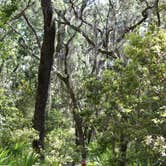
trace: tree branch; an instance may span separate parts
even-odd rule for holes
[[[68,21],[64,15],[65,14],[60,13],[57,9],[54,9],[55,11],[58,15],[59,16],[63,19],[64,23],[70,27],[74,30],[79,33],[86,39],[88,43],[94,47],[96,47],[95,42],[92,40],[90,38],[85,32],[81,30],[80,25],[78,27],[70,23],[70,21]],[[113,54],[113,51],[108,51],[102,48],[97,48],[97,51],[103,54],[110,56],[114,58],[118,58]]]
[[[11,19],[10,21],[15,20],[21,17],[21,15],[22,17],[25,12],[27,10],[36,3],[35,2],[34,0],[31,4],[31,0],[29,0],[27,6],[16,15],[12,18]]]
[[[124,33],[115,41],[119,42],[124,38],[126,34],[132,31],[137,27],[143,23],[148,17],[148,10],[153,8],[155,6],[147,6],[142,12],[142,16],[144,17],[133,25],[129,27],[127,27],[124,31]]]
[[[36,31],[30,22],[25,13],[24,11],[23,15],[22,15],[26,22],[28,26],[29,26],[33,33],[36,39],[37,44],[40,50],[41,46],[40,41]]]

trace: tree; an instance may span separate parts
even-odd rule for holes
[[[39,146],[44,147],[45,126],[45,112],[48,96],[48,92],[50,81],[50,76],[53,63],[54,55],[54,51],[55,31],[55,24],[53,20],[53,9],[52,5],[51,0],[41,0],[41,4],[44,18],[44,33],[43,42],[41,50],[41,55],[39,67],[38,78],[38,84],[36,101],[34,118],[33,122],[34,124],[34,128],[39,131]]]
[[[105,70],[101,76],[102,77],[89,79],[86,83],[87,90],[87,105],[91,110],[93,103],[98,111],[97,120],[93,118],[96,112],[92,112],[87,116],[91,116],[94,127],[98,129],[98,134],[103,133],[103,137],[99,138],[99,143],[103,148],[104,152],[111,145],[112,152],[110,159],[110,164],[113,163],[124,166],[133,162],[135,155],[141,155],[135,158],[139,158],[141,163],[148,163],[148,159],[152,163],[156,162],[155,156],[156,153],[157,158],[161,158],[161,161],[158,160],[157,164],[164,164],[163,158],[161,153],[156,151],[152,152],[147,150],[149,145],[145,146],[146,137],[151,136],[155,139],[159,137],[165,138],[165,132],[161,129],[161,125],[164,126],[163,117],[165,105],[165,82],[166,76],[164,71],[166,66],[165,65],[165,31],[161,30],[156,30],[145,35],[145,38],[141,38],[138,34],[132,34],[130,37],[129,43],[125,48],[125,54],[127,58],[127,63],[121,59],[118,59],[113,63],[112,68]],[[143,154],[138,154],[141,150]],[[118,152],[114,151],[117,147]]]

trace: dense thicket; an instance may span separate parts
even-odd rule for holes
[[[164,0],[89,0],[43,0],[39,1],[27,0],[0,0],[0,165],[23,166],[41,165],[66,166],[82,165],[95,166],[131,166],[135,165],[150,166],[166,166],[166,71],[166,11],[166,4]]]

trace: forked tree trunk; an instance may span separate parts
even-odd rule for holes
[[[39,132],[39,143],[42,148],[44,147],[45,126],[45,114],[46,106],[48,98],[48,90],[49,88],[51,71],[53,63],[54,48],[55,36],[55,24],[53,20],[53,10],[51,0],[41,0],[42,12],[43,12],[44,20],[44,33],[43,42],[41,50],[41,54],[39,67],[38,76],[38,83],[36,99],[35,110],[33,123],[34,125],[34,129],[38,130]]]

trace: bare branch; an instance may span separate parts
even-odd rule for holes
[[[79,18],[82,18],[84,9],[86,8],[87,4],[87,0],[83,0],[82,3],[79,13]]]
[[[124,32],[117,40],[117,42],[119,42],[124,38],[126,34],[132,31],[137,27],[143,23],[148,17],[148,10],[153,8],[155,6],[147,6],[142,12],[142,16],[144,17],[133,25],[129,27],[127,27],[124,31]]]
[[[37,44],[40,50],[41,46],[40,41],[36,31],[30,22],[25,13],[24,11],[23,15],[22,15],[26,22],[28,26],[29,26],[33,33],[36,39]]]
[[[78,14],[76,10],[75,9],[74,3],[73,0],[69,0],[70,4],[71,4],[71,8],[72,8],[74,13],[76,17],[77,18],[78,18]]]
[[[21,15],[22,17],[26,10],[27,10],[36,3],[34,2],[36,1],[31,2],[31,0],[29,0],[28,3],[24,9],[22,10],[16,15],[12,18],[11,18],[10,22],[11,21],[15,20],[21,17]]]
[[[160,27],[161,23],[160,15],[159,8],[159,0],[156,0],[154,5],[156,10],[157,20],[157,26]]]
[[[24,38],[20,32],[18,32],[14,27],[13,29],[13,25],[12,27],[9,23],[8,25],[12,30],[14,32],[19,35],[21,39],[24,43],[24,45],[22,44],[20,44],[22,48],[26,49],[30,49],[31,51],[32,52],[28,52],[36,59],[39,60],[39,57],[34,54],[32,49],[29,47],[28,46],[26,43],[25,39]]]
[[[58,15],[59,16],[62,18],[66,25],[67,25],[77,32],[81,34],[87,41],[88,43],[94,47],[96,47],[96,45],[94,41],[83,31],[81,30],[80,25],[78,26],[76,26],[70,23],[70,21],[68,21],[66,17],[65,18],[64,14],[61,14],[56,8],[55,11]],[[97,48],[97,51],[103,54],[110,56],[114,58],[118,58],[115,56],[114,57],[113,51],[108,51],[102,48]]]

